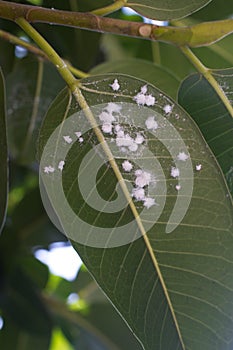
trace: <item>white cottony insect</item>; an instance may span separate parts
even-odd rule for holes
[[[155,103],[155,97],[150,94],[146,94],[147,92],[147,87],[145,84],[142,88],[141,86],[141,90],[136,96],[135,94],[134,99],[139,106],[142,105],[153,106]]]
[[[156,122],[153,116],[149,116],[151,117],[148,117],[145,123],[146,126],[148,130],[155,130],[159,127],[158,126],[157,120]]]
[[[135,183],[137,187],[141,187],[141,188],[147,185],[149,185],[149,184],[151,180],[151,174],[149,172],[142,170],[138,169],[140,170],[136,170],[135,173],[136,176]]]
[[[141,92],[142,94],[146,94],[147,92],[147,85],[145,85],[141,87]]]
[[[175,187],[178,192],[181,188],[181,185],[176,185]]]
[[[103,132],[108,134],[112,134],[112,130],[113,126],[111,123],[104,123],[102,126],[102,130]]]
[[[145,198],[145,190],[143,188],[137,187],[138,188],[134,188],[132,191],[132,196],[137,200],[144,200]]]
[[[186,161],[189,157],[185,152],[180,152],[177,157],[178,160],[182,161]]]
[[[143,136],[144,135],[142,135],[139,133],[137,133],[137,135],[134,141],[135,141],[136,144],[142,144],[145,140]]]
[[[72,142],[72,138],[68,135],[67,136],[63,136],[64,141],[69,144]]]
[[[126,160],[122,163],[122,167],[126,172],[130,172],[131,171],[133,167],[132,163],[127,160]]]
[[[122,108],[123,107],[119,104],[117,104],[113,102],[109,102],[105,108],[104,108],[107,112],[111,114],[114,113],[118,113],[116,114],[120,113],[120,112]]]
[[[119,84],[118,79],[115,79],[112,85],[111,83],[110,86],[114,91],[118,91],[120,89],[120,85]]]
[[[48,173],[46,174],[53,173],[55,170],[55,168],[51,166],[45,166],[44,169],[44,173]]]
[[[61,160],[58,165],[58,169],[61,171],[62,171],[65,163],[65,161]]]
[[[175,178],[179,177],[180,173],[179,169],[174,167],[172,167],[171,170],[171,176]]]
[[[145,104],[148,106],[153,106],[155,103],[155,97],[150,94],[151,95],[147,95],[145,96],[146,98]]]
[[[78,132],[75,132],[75,135],[78,137],[76,138],[80,138],[82,134],[80,131],[76,131]]]
[[[202,169],[202,165],[201,164],[197,164],[199,165],[196,165],[196,170],[199,171]]]
[[[150,197],[146,197],[143,201],[144,202],[143,205],[148,209],[154,205],[156,204],[155,201],[155,199]]]
[[[105,111],[104,111],[99,115],[99,119],[104,123],[113,123],[111,122],[115,121],[115,117],[112,114],[112,113]]]
[[[163,109],[166,114],[167,114],[171,113],[172,109],[172,106],[167,104],[168,105],[165,105]]]

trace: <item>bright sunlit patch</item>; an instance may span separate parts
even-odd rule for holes
[[[49,251],[42,249],[37,250],[35,253],[36,258],[47,265],[48,265],[49,269],[52,274],[60,276],[70,281],[75,278],[80,267],[82,263],[78,255],[75,251],[72,246],[63,246],[65,244],[57,243],[52,245],[51,245]]]
[[[130,8],[128,7],[123,7],[122,10],[122,12],[126,15],[130,16],[133,15],[138,15],[138,13]]]
[[[166,21],[162,21],[154,20],[141,16],[143,19],[144,23],[147,23],[155,25],[164,26],[168,25],[168,22]],[[122,11],[124,14],[129,16],[136,15],[140,16],[140,14],[139,14],[135,11],[128,7],[124,7],[123,6]]]
[[[4,322],[3,318],[0,316],[0,330],[3,328]]]
[[[15,45],[15,56],[18,58],[25,58],[23,57],[27,56],[28,52],[29,51],[25,48],[21,46],[17,45],[16,47]],[[28,38],[24,36],[22,36],[19,38],[25,41],[25,42],[29,42]]]
[[[72,304],[77,303],[80,298],[79,297],[77,293],[72,293],[68,296],[67,300],[67,304],[71,305]]]

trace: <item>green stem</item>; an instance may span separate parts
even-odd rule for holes
[[[187,57],[197,70],[197,71],[201,73],[209,83],[216,92],[224,104],[226,108],[232,117],[233,117],[233,107],[232,107],[230,102],[225,94],[214,77],[211,72],[211,70],[204,66],[197,56],[195,56],[193,52],[187,47],[182,47],[180,48],[184,55]]]
[[[66,63],[65,62],[48,43],[27,21],[23,18],[17,18],[16,22],[33,40],[46,54],[49,59],[56,67],[58,71],[67,84],[73,93],[77,86],[77,81],[68,68]]]
[[[92,14],[100,16],[104,16],[114,12],[120,9],[125,6],[126,6],[127,2],[127,0],[118,0],[114,2],[114,3],[102,8],[91,11]]]

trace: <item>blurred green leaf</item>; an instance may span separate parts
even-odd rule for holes
[[[72,345],[74,349],[91,350],[120,350],[111,340],[108,336],[103,333],[97,328],[87,321],[80,313],[71,311],[68,309],[64,303],[62,303],[54,298],[46,297],[47,303],[50,308],[50,311],[53,315],[54,321],[57,327],[60,327],[63,333]]]
[[[72,345],[67,340],[62,332],[58,329],[54,329],[53,331],[51,343],[49,350],[72,350],[74,349]]]
[[[94,74],[115,73],[122,73],[127,74],[146,81],[153,84],[173,98],[174,98],[175,100],[179,85],[179,81],[174,74],[170,71],[163,67],[144,60],[136,59],[125,59],[122,60],[104,63],[95,67],[90,73],[94,75]]]
[[[51,328],[51,321],[47,310],[38,293],[38,291],[34,284],[19,267],[13,265],[9,274],[6,278],[3,286],[1,286],[0,299],[0,307],[4,316],[11,319],[18,327],[27,332],[46,337],[50,336]]]
[[[1,163],[0,170],[0,234],[5,222],[6,210],[7,206],[8,194],[8,156],[6,128],[6,111],[5,90],[4,77],[0,68],[0,159]]]
[[[84,313],[83,316],[86,319],[104,334],[108,335],[117,346],[122,350],[135,349],[133,350],[142,349],[142,348],[138,341],[134,337],[129,329],[117,312],[103,293],[95,281],[91,276],[86,270],[82,268],[79,272],[75,283],[77,287],[72,290],[76,291],[80,297],[86,301],[89,305],[88,312]]]
[[[35,249],[44,247],[42,248],[48,249],[49,245],[54,242],[62,241],[66,241],[68,239],[58,231],[51,223],[46,213],[41,200],[39,189],[37,186],[36,188],[28,192],[21,201],[16,207],[12,214],[12,229],[14,229],[18,237],[25,246]],[[24,213],[27,212],[27,215]]]
[[[0,40],[0,52],[5,54],[1,54],[0,57],[0,65],[3,72],[5,76],[12,70],[14,59],[15,59],[14,54],[14,47],[12,44],[2,40]]]
[[[117,220],[117,227],[132,219],[132,214],[129,208],[111,215],[104,213],[98,201],[98,211],[86,204],[79,188],[78,178],[80,163],[98,142],[90,130],[83,135],[84,143],[73,142],[68,154],[65,159],[66,164],[62,174],[62,187],[68,202],[74,212],[89,223],[91,232],[83,228],[74,218],[66,215],[59,200],[59,193],[57,180],[59,172],[55,169],[53,174],[43,175],[54,208],[69,237],[69,228],[75,228],[71,234],[72,242],[89,270],[146,349],[153,349],[157,347],[168,350],[187,348],[199,350],[202,343],[206,350],[230,350],[232,346],[232,279],[224,277],[233,275],[232,264],[232,206],[227,188],[218,165],[194,122],[182,109],[153,86],[147,83],[148,94],[155,96],[156,103],[148,112],[157,111],[157,117],[164,115],[164,122],[158,130],[158,139],[144,130],[144,136],[148,142],[147,146],[154,155],[154,160],[159,157],[167,181],[166,205],[158,221],[153,225],[146,235],[130,244],[108,249],[90,247],[79,243],[80,235],[84,234],[86,239],[100,227],[111,229]],[[194,185],[191,203],[184,218],[171,234],[166,234],[166,226],[178,195],[170,173],[171,165],[176,161],[162,143],[159,132],[164,130],[167,139],[174,139],[171,135],[167,135],[168,121],[178,131],[188,150],[194,171]],[[130,114],[127,103],[134,104],[134,97],[146,83],[131,77],[117,74],[92,77],[82,80],[82,91],[90,106],[112,103],[123,102],[121,114],[130,116],[120,126],[126,129],[129,122],[129,135],[138,131],[133,124],[134,112]],[[56,165],[63,155],[56,151],[65,149],[65,143],[61,135],[73,135],[75,130],[81,130],[86,121],[76,115],[75,123],[69,129],[63,120],[78,111],[77,103],[72,98],[68,91],[64,90],[54,101],[47,114],[42,127],[39,142],[40,154],[55,128],[59,126],[56,138],[56,149],[52,150],[54,142],[50,138],[48,158],[42,158],[41,169],[47,164]],[[98,188],[105,200],[114,198],[116,182],[111,168],[104,162],[101,168],[102,178],[97,176]],[[121,170],[122,159],[130,158],[131,153],[120,154],[115,159]],[[146,219],[142,219],[142,225],[149,221],[156,222],[149,210]],[[124,179],[134,184],[134,175],[123,173]],[[111,85],[116,78],[120,86],[119,90],[113,92]],[[171,112],[165,115],[164,108],[167,104],[173,107]],[[146,115],[144,109],[139,118],[144,126]],[[142,210],[142,204],[136,202],[137,209]],[[115,136],[111,135],[104,140],[111,141]],[[201,171],[195,168],[198,163],[202,165]],[[127,237],[137,231],[137,227],[132,233],[127,230]],[[95,170],[91,168],[88,174],[93,174]],[[88,183],[92,177],[86,177]],[[99,152],[95,152],[95,160]],[[157,185],[157,191],[162,187]]]
[[[164,43],[159,43],[160,52],[161,60],[161,64],[162,66],[170,71],[175,72],[176,76],[180,79],[180,81],[184,79],[185,77],[193,72],[195,72],[194,68],[187,58],[183,55],[181,51],[178,47],[174,46]]]
[[[50,343],[50,334],[44,336],[33,334],[29,332],[23,331],[21,327],[17,327],[8,317],[4,317],[4,325],[0,332],[0,343],[2,349],[11,350],[30,350],[35,349],[48,350]]]
[[[203,21],[208,21],[217,20],[221,19],[228,18],[233,14],[233,2],[231,1],[227,1],[223,7],[223,3],[222,0],[213,0],[206,6],[192,15],[193,17]]]
[[[138,0],[133,2],[127,0],[127,6],[132,8],[137,12],[146,17],[151,18],[158,20],[166,20],[179,18],[187,16],[203,7],[208,4],[212,0],[198,0],[194,2],[190,2],[189,0],[178,0],[174,1],[172,0],[168,0],[165,2],[162,0],[157,0],[156,3],[152,0]]]
[[[44,289],[48,281],[49,275],[49,271],[48,266],[44,264],[33,256],[34,255],[25,255],[27,254],[20,256],[18,259],[18,263],[21,267],[24,272],[33,282],[38,288],[43,289]]]
[[[34,59],[33,57],[29,57],[17,61],[15,66],[13,72],[9,74],[6,81],[7,99],[8,125],[8,132],[9,146],[11,154],[20,164],[29,164],[35,161],[36,140],[38,135],[38,129],[45,113],[50,103],[64,84],[56,71],[51,65],[40,60]]]
[[[151,43],[146,40],[138,40],[135,38],[126,37],[122,36],[117,36],[109,34],[103,34],[101,42],[106,61],[114,61],[124,59],[136,58],[140,58],[145,60],[152,61],[153,59],[151,47]]]
[[[197,55],[204,65],[210,68],[215,69],[228,68],[232,67],[233,63],[233,35],[229,35],[231,36],[226,37],[220,41],[207,47],[199,48],[193,50],[196,55]]]
[[[233,107],[232,110],[232,116],[211,85],[207,81],[206,79],[198,74],[194,74],[185,79],[180,88],[179,93],[179,102],[189,113],[198,125],[208,144],[218,161],[224,174],[229,188],[233,195],[233,118]],[[229,102],[233,105],[233,68],[225,70],[213,71],[213,75],[228,98]]]

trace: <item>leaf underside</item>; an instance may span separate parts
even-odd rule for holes
[[[164,208],[156,223],[149,208],[142,220],[143,226],[151,221],[152,225],[145,236],[125,245],[111,248],[97,248],[79,243],[78,238],[82,227],[76,224],[76,239],[66,232],[76,250],[93,276],[143,345],[144,349],[175,350],[187,349],[192,350],[231,350],[233,345],[233,297],[232,218],[232,205],[225,182],[217,163],[193,121],[180,107],[152,85],[147,84],[147,93],[155,97],[156,103],[150,109],[151,113],[157,113],[158,120],[164,120],[164,124],[159,124],[158,137],[144,128],[145,145],[152,153],[153,157],[147,166],[158,160],[163,169],[167,191],[162,196],[166,202]],[[111,236],[112,222],[124,224],[132,219],[132,214],[128,207],[120,214],[116,213],[110,215],[92,208],[85,202],[79,189],[78,172],[82,160],[99,142],[90,130],[83,135],[84,142],[74,141],[65,160],[65,165],[62,177],[63,189],[69,204],[76,215],[86,214],[91,230],[84,233],[87,237],[95,232],[95,225],[108,227]],[[181,223],[170,233],[166,233],[169,219],[180,194],[175,187],[179,180],[171,177],[171,167],[178,163],[171,154],[176,147],[166,148],[166,139],[160,139],[166,125],[171,125],[177,130],[189,152],[193,173],[193,191],[190,205]],[[134,97],[146,83],[134,78],[118,74],[93,76],[82,81],[82,92],[90,106],[115,102],[135,105]],[[56,151],[57,146],[67,147],[62,137],[69,134],[63,121],[80,109],[67,90],[63,90],[56,98],[48,111],[40,133],[39,144],[39,152],[41,156],[46,143],[58,126],[59,130],[56,147],[47,158],[55,167],[60,156]],[[97,178],[97,187],[105,201],[115,200],[116,177],[106,162],[99,170]],[[128,174],[122,170],[122,161],[133,156],[129,151],[117,157],[116,161],[124,179],[132,184],[135,178],[134,173]],[[45,174],[54,196],[58,196],[54,180],[57,175],[57,168],[53,174]],[[119,124],[132,134],[137,131],[130,123],[134,116],[130,115],[126,123]],[[82,128],[78,116],[75,126],[69,133],[74,140],[74,132]],[[67,223],[55,203],[55,212],[61,215],[61,222],[64,228]],[[111,86],[117,78],[121,88],[114,92]],[[135,206],[139,212],[144,208],[141,201],[135,201]],[[93,172],[91,168],[85,182],[89,184]],[[168,105],[172,107],[171,113],[165,113],[164,108]],[[142,113],[141,120],[144,126],[147,117]],[[155,187],[157,192],[163,182],[158,181]],[[105,135],[106,140],[110,141],[115,135]],[[41,169],[49,165],[42,162]],[[182,200],[178,210],[187,209],[182,207]],[[201,169],[197,170],[196,165],[201,165]],[[184,166],[180,161],[180,169]]]

